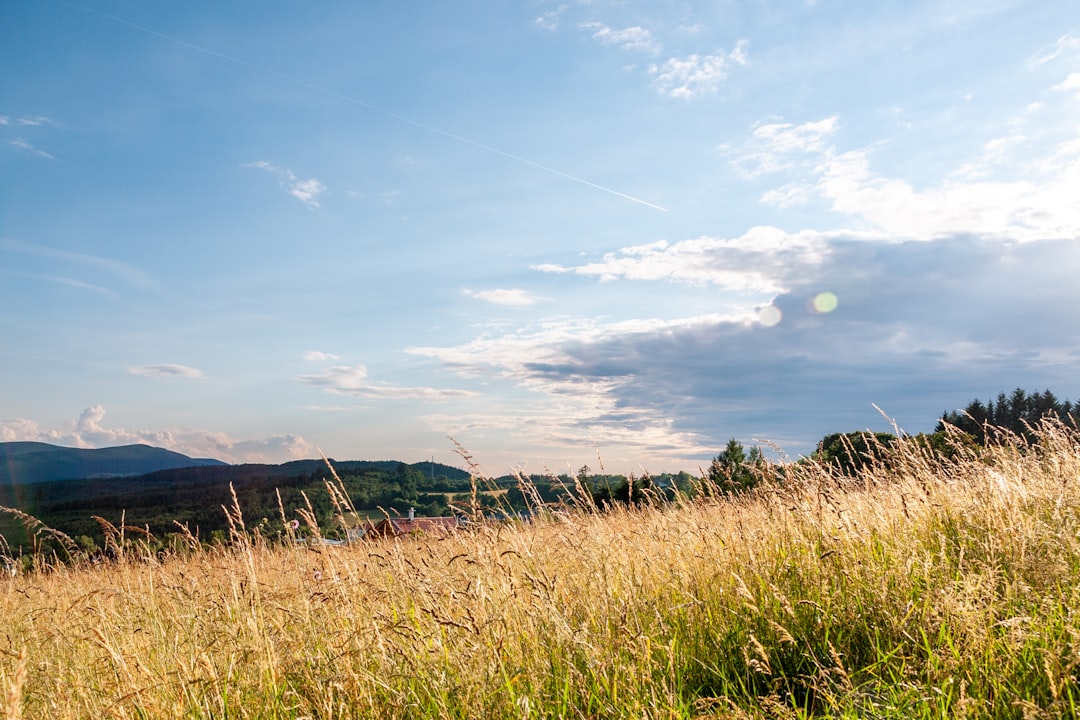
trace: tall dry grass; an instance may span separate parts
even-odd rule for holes
[[[944,461],[909,443],[858,478],[843,478],[816,464],[789,465],[787,482],[733,499],[715,498],[599,514],[575,510],[526,524],[485,524],[448,536],[412,538],[343,547],[273,546],[238,528],[235,547],[168,558],[145,557],[100,567],[64,567],[0,582],[0,693],[6,718],[429,718],[956,717],[1023,718],[1076,716],[1080,688],[1080,441],[1061,426],[1045,426],[1035,449],[1007,444]]]

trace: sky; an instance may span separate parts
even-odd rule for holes
[[[125,0],[10,0],[0,4],[0,441],[33,440],[86,448],[143,443],[230,462],[280,462],[296,458],[430,460],[463,466],[462,450],[488,475],[576,471],[582,464],[612,472],[698,472],[732,437],[786,459],[808,454],[828,433],[867,430],[931,431],[942,413],[1020,386],[1080,401],[1080,4],[1009,0],[800,1],[470,0],[450,3]]]

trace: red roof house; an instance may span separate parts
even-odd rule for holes
[[[363,538],[378,538],[395,537],[414,534],[443,534],[451,532],[462,526],[463,522],[462,518],[452,516],[446,517],[415,517],[414,512],[411,507],[407,518],[384,518],[375,524],[368,524],[364,529]]]

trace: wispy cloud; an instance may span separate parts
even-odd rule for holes
[[[495,304],[510,306],[528,306],[536,303],[536,298],[526,291],[522,289],[495,289],[484,291],[478,291],[464,290],[465,294],[470,297]]]
[[[748,63],[747,41],[741,40],[731,52],[708,55],[693,54],[683,57],[673,57],[661,64],[650,64],[648,71],[653,77],[652,85],[661,94],[671,97],[688,99],[698,95],[713,93],[726,78],[732,65],[744,65]]]
[[[560,25],[562,15],[568,8],[569,4],[560,4],[557,8],[543,13],[534,20],[536,25],[546,31],[554,31],[558,29]]]
[[[42,116],[26,116],[15,118],[7,116],[0,116],[0,126],[14,126],[31,127],[51,124],[52,122],[48,117]]]
[[[1080,51],[1080,33],[1075,32],[1071,32],[1059,37],[1052,47],[1039,52],[1031,61],[1030,65],[1034,67],[1048,62],[1069,51]]]
[[[1018,132],[1011,135],[995,138],[985,143],[980,156],[958,168],[952,175],[967,180],[976,180],[984,178],[993,173],[995,169],[1007,163],[1012,159],[1017,148],[1021,147],[1028,139]]]
[[[43,279],[62,285],[90,291],[101,295],[111,300],[116,301],[120,299],[117,293],[107,288],[94,284],[71,278],[55,276],[39,276]]]
[[[132,367],[127,370],[131,374],[147,377],[162,378],[172,378],[203,379],[204,375],[201,370],[188,366],[177,364],[156,364],[150,365]]]
[[[441,401],[453,398],[461,398],[477,396],[475,392],[456,389],[442,389],[427,387],[416,387],[398,386],[385,383],[373,383],[368,380],[366,367],[362,365],[341,365],[327,368],[317,373],[302,375],[297,378],[303,383],[323,388],[328,393],[364,398],[399,399],[415,399],[431,401]]]
[[[624,50],[636,50],[656,54],[662,50],[662,46],[653,36],[649,30],[638,26],[629,27],[621,29],[614,29],[600,22],[586,22],[580,24],[580,27],[591,32],[593,39],[603,45],[610,46],[614,45]]]
[[[314,350],[303,353],[303,360],[314,361],[318,361],[335,360],[339,359],[339,356],[334,354]]]
[[[49,160],[55,161],[56,157],[48,152],[41,150],[23,138],[16,138],[10,141],[10,145],[19,151]]]
[[[10,238],[0,238],[0,252],[12,252],[44,258],[99,271],[140,289],[148,290],[156,288],[156,281],[148,274],[132,264],[121,260],[71,251]],[[70,283],[82,282],[97,288],[105,289],[99,284],[78,280],[71,280]]]
[[[108,288],[96,284],[73,278],[62,276],[22,272],[3,269],[0,269],[0,273],[39,280],[90,292],[104,297],[116,302],[120,300],[119,294]]]
[[[300,179],[291,169],[283,168],[264,160],[245,164],[244,166],[263,170],[275,175],[279,178],[279,182],[289,194],[298,199],[309,207],[314,208],[320,207],[317,197],[326,190],[325,185],[316,178]]]
[[[250,462],[282,462],[295,459],[310,458],[316,455],[314,446],[298,434],[280,434],[265,438],[236,439],[222,432],[181,428],[161,430],[131,429],[109,427],[103,422],[106,411],[102,405],[94,405],[85,409],[77,419],[60,428],[44,428],[36,421],[19,418],[0,420],[0,441],[35,441],[75,447],[90,448],[142,443],[175,451],[197,458],[210,457],[233,463]]]
[[[754,128],[750,140],[742,145],[737,151],[729,145],[723,145],[718,149],[725,154],[733,155],[732,164],[739,173],[750,178],[815,163],[817,158],[811,155],[819,155],[830,148],[829,141],[838,129],[838,117],[832,116],[821,120],[797,124],[782,122],[763,123]]]

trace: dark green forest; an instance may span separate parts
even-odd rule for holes
[[[39,549],[56,549],[59,544],[54,533],[44,532],[30,518],[71,538],[82,549],[90,551],[103,547],[108,528],[124,529],[130,537],[152,538],[152,544],[163,547],[174,535],[190,535],[205,543],[224,542],[229,532],[229,519],[224,508],[240,507],[245,526],[273,538],[305,509],[331,534],[341,528],[327,483],[335,481],[327,463],[313,460],[274,465],[201,466],[159,471],[139,476],[79,479],[22,485],[0,485],[0,506],[13,508],[31,517],[9,512],[0,515],[0,531],[13,552],[29,552]],[[449,466],[427,463],[408,465],[398,462],[330,461],[357,515],[405,514],[411,506],[420,515],[447,514],[456,497],[469,495],[472,486],[467,472]]]
[[[1067,400],[1061,401],[1048,389],[1043,392],[1027,392],[1017,387],[1011,394],[999,393],[996,400],[988,400],[985,404],[976,398],[963,411],[944,412],[935,430],[941,433],[947,424],[969,434],[980,444],[992,441],[1004,432],[1022,438],[1029,443],[1034,440],[1034,428],[1045,418],[1051,418],[1075,428],[1080,420],[1080,404],[1075,404]]]

